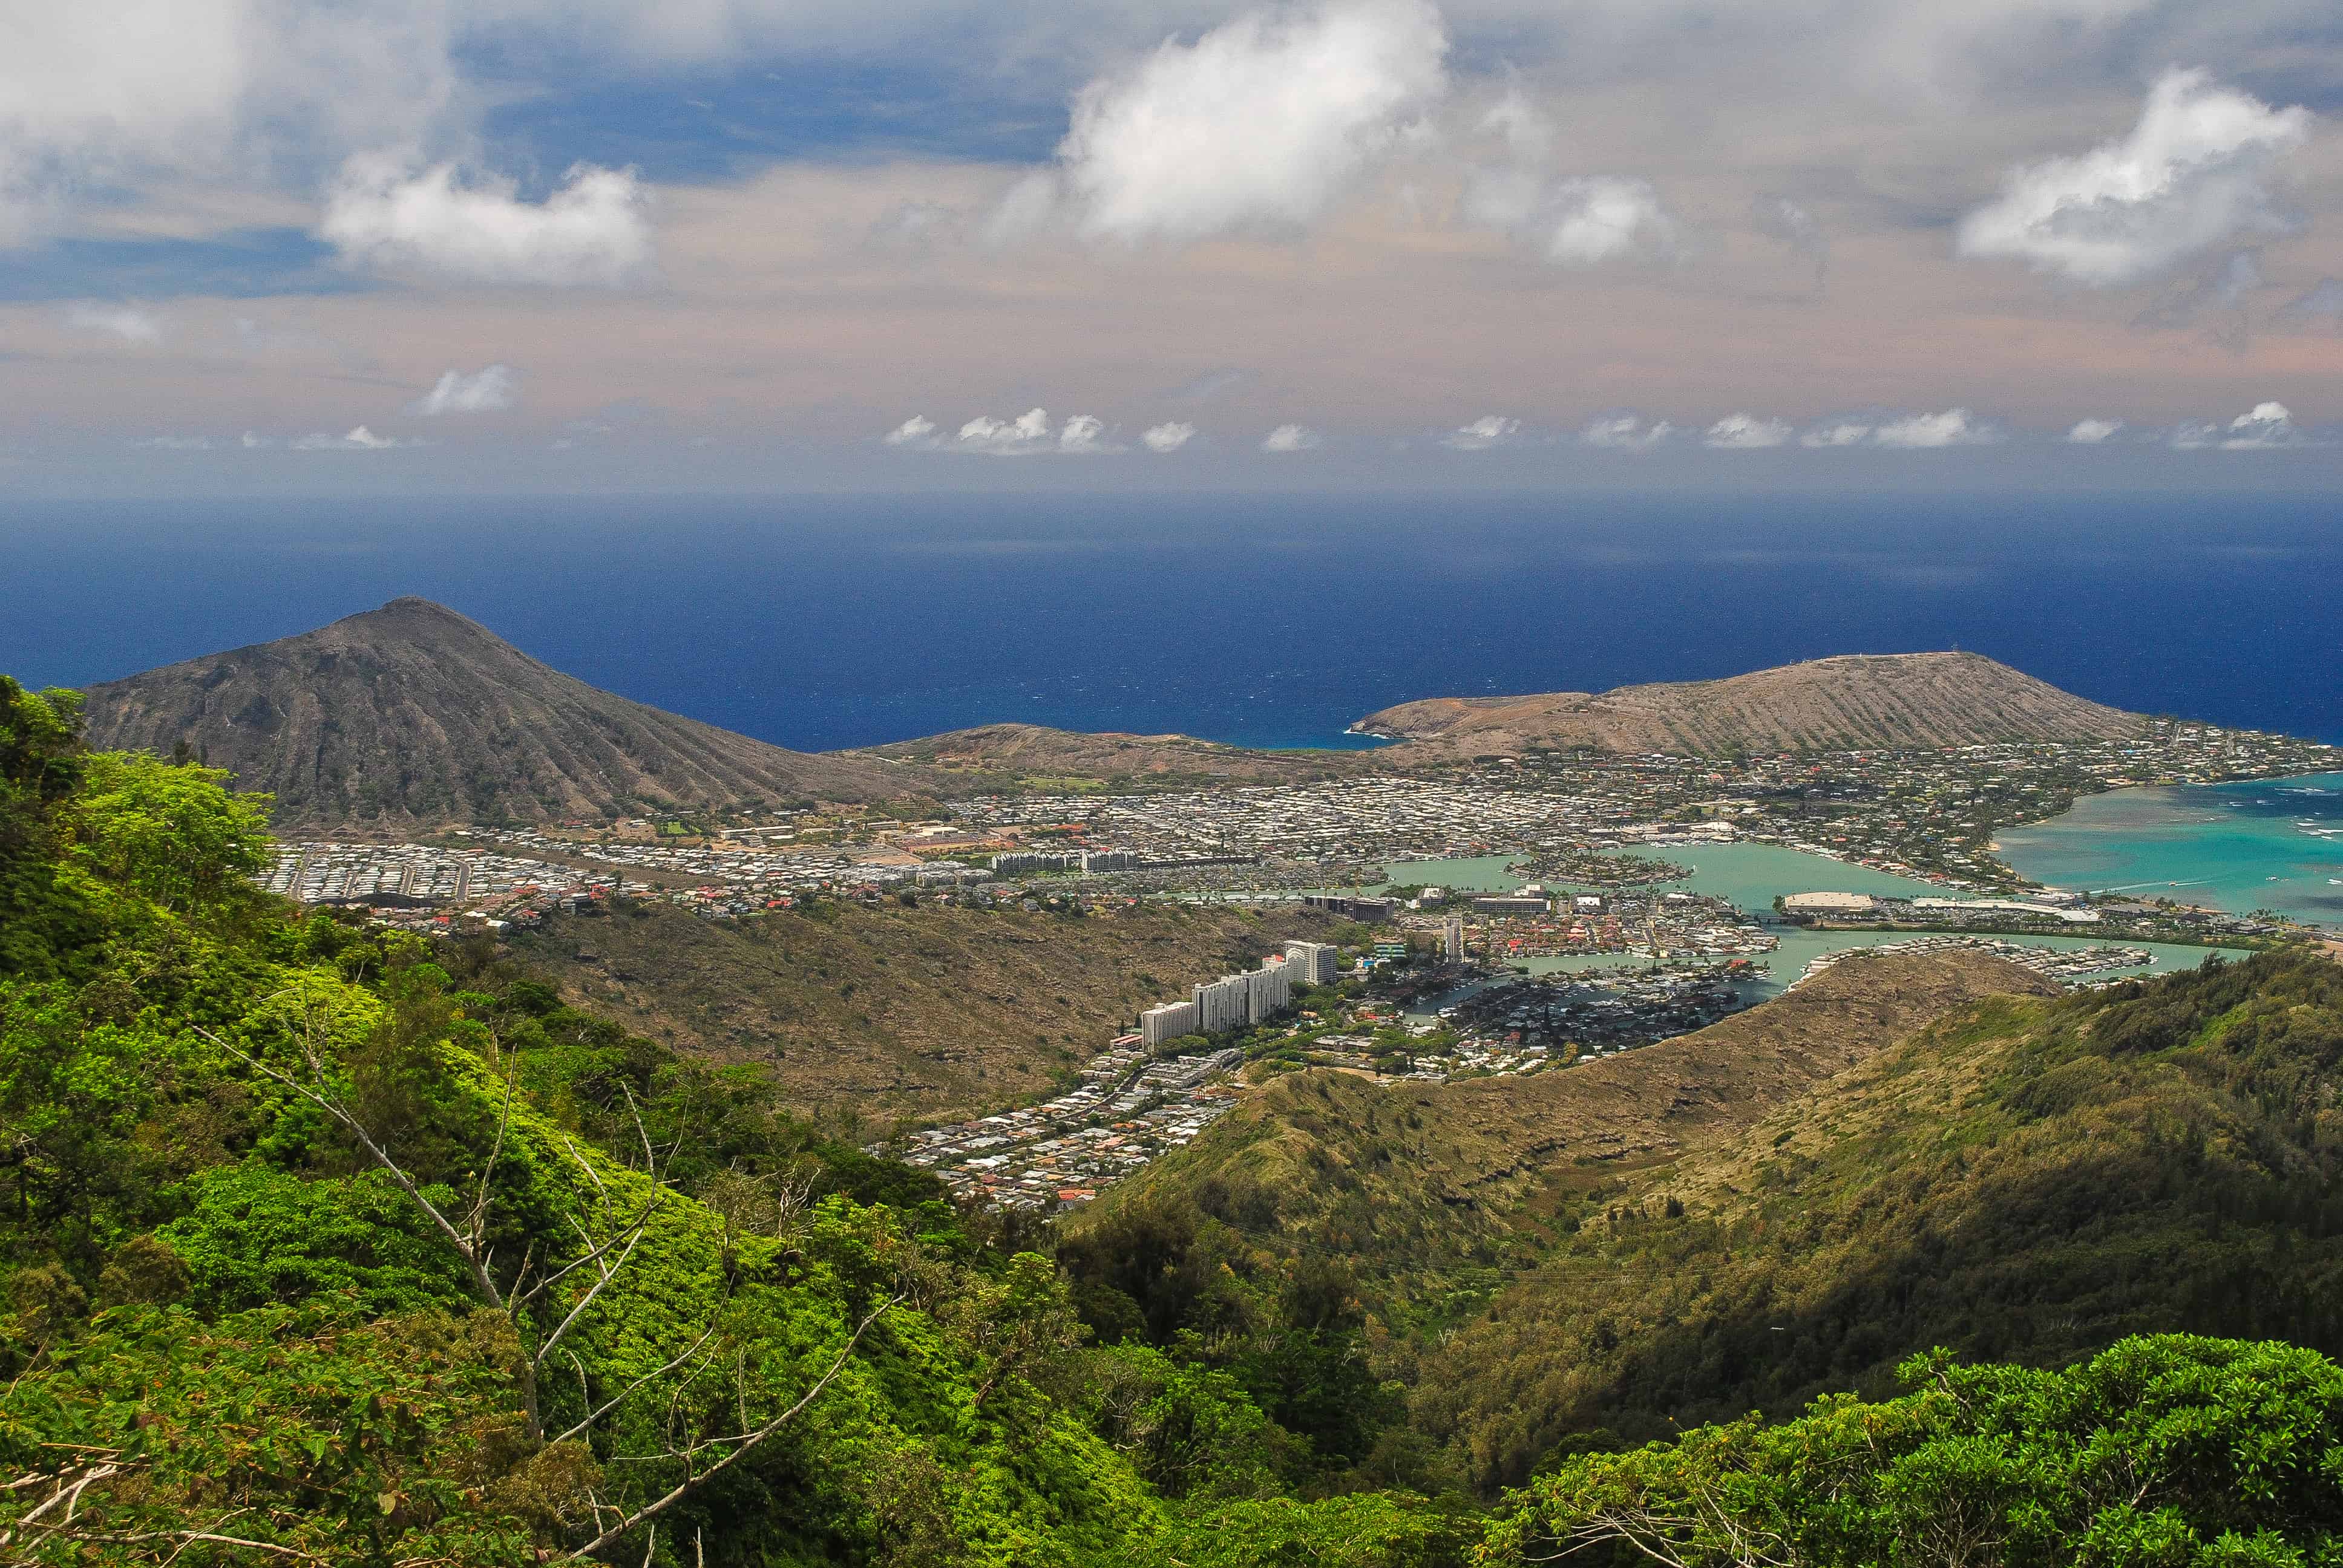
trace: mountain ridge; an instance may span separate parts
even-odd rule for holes
[[[1818,750],[1886,747],[1926,749],[2018,740],[2054,741],[2113,739],[2138,732],[2146,719],[2077,697],[1979,654],[1947,652],[1838,655],[1705,681],[1645,683],[1596,693],[1564,691],[1483,698],[1432,698],[1394,705],[1359,719],[1353,730],[1406,743],[1394,750],[1420,757],[1478,755],[1543,749],[1715,755],[1742,750]]]
[[[795,752],[602,691],[539,662],[466,617],[411,595],[305,633],[193,658],[86,689],[88,740],[100,749],[170,751],[180,743],[236,775],[238,789],[273,792],[280,828],[384,829],[465,821],[536,821],[760,803],[799,797],[861,801],[917,793],[924,781],[917,770],[871,759]]]
[[[980,792],[1035,783],[1151,787],[1288,783],[1442,767],[1477,756],[1550,749],[1692,754],[2111,739],[2136,732],[2144,722],[1974,654],[1844,655],[1707,681],[1491,698],[1433,698],[1382,709],[1353,728],[1400,742],[1371,751],[1259,749],[1174,734],[1071,731],[1006,721],[871,747],[818,753],[794,751],[603,691],[545,665],[460,614],[412,595],[301,634],[200,657],[87,689],[86,731],[96,747],[170,752],[181,745],[235,774],[238,788],[274,793],[279,827],[307,831],[392,831],[471,822],[533,822],[824,800],[846,803]]]

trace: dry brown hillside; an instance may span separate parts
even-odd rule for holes
[[[1118,784],[1142,783],[1158,786],[1189,780],[1265,783],[1316,779],[1373,770],[1373,752],[1322,750],[1262,750],[1207,741],[1179,734],[1146,736],[1115,732],[1086,733],[1004,722],[874,748],[867,754],[930,766],[942,773],[946,789],[990,788],[1026,779],[1051,781],[1076,779]]]
[[[98,748],[169,750],[183,741],[211,765],[234,771],[237,789],[274,793],[279,829],[396,830],[470,821],[531,821],[807,799],[886,799],[919,791],[919,772],[877,759],[797,753],[604,692],[545,666],[466,618],[423,598],[407,598],[300,635],[176,664],[88,689],[88,737]]]
[[[1736,751],[1947,747],[2009,740],[2079,740],[2124,737],[2140,730],[2142,718],[2091,702],[1972,652],[1838,656],[1716,680],[1633,686],[1604,693],[1560,692],[1513,697],[1429,699],[1385,709],[1359,722],[1365,732],[1408,740],[1391,759],[1514,753],[1534,749],[1716,755]]]
[[[1322,933],[1325,918],[1296,910],[1252,916],[1221,908],[1152,905],[1104,918],[890,903],[874,908],[827,905],[807,913],[779,912],[747,922],[710,922],[673,908],[643,905],[639,913],[559,918],[515,941],[518,956],[576,1002],[683,1050],[772,1066],[789,1101],[801,1108],[851,1107],[877,1119],[955,1115],[1000,1108],[1041,1094],[1131,1025],[1140,1009],[1263,956],[1285,939]]]

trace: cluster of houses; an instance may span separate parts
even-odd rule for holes
[[[1989,953],[2065,985],[2075,985],[2118,971],[2127,973],[2154,966],[2155,955],[2147,949],[2134,946],[2097,945],[2077,949],[2054,949],[1981,936],[1946,933],[1927,935],[1906,940],[1869,947],[1846,949],[1823,954],[1812,960],[1793,988],[1844,961],[1863,954],[1937,953],[1956,950],[1971,950]]]
[[[908,1163],[933,1170],[959,1197],[1014,1208],[1060,1210],[1088,1201],[1105,1187],[1193,1139],[1235,1104],[1237,1091],[1222,1082],[1244,1060],[1236,1049],[1151,1060],[1136,1035],[1124,1035],[1086,1066],[1080,1087],[1041,1104],[913,1133],[900,1156]]]

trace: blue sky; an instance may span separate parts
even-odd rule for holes
[[[2217,8],[2137,0],[1305,0],[1292,5],[698,0],[89,1],[13,17],[0,57],[0,478],[20,494],[821,487],[1845,487],[2001,484],[2298,488],[2331,482],[2343,440],[2342,17],[2313,0]]]

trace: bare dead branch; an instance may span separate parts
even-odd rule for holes
[[[618,1393],[597,1407],[592,1408],[582,1420],[558,1436],[548,1439],[551,1442],[559,1442],[582,1434],[598,1420],[646,1384],[673,1371],[692,1358],[716,1332],[716,1325],[712,1324],[685,1351],[663,1365],[637,1378]],[[578,1368],[582,1390],[585,1382],[582,1364]]]
[[[598,1278],[579,1296],[568,1313],[542,1340],[532,1359],[533,1368],[541,1368],[546,1358],[577,1323],[585,1312],[626,1266],[646,1230],[639,1225],[616,1261],[598,1263]]]
[[[491,1178],[500,1158],[510,1124],[515,1095],[514,1081],[515,1062],[507,1063],[503,1081],[504,1095],[497,1131],[489,1154],[481,1170],[473,1205],[466,1227],[477,1242],[484,1235],[489,1205]],[[492,1048],[496,1048],[496,1035],[490,1030]]]
[[[796,1402],[755,1431],[745,1434],[736,1446],[706,1470],[694,1472],[660,1498],[622,1519],[571,1554],[571,1561],[585,1559],[638,1526],[652,1521],[689,1493],[748,1454],[785,1426],[813,1402],[844,1369],[865,1333],[883,1315],[908,1298],[900,1293],[884,1302],[861,1320],[826,1372]]]
[[[482,1298],[492,1306],[503,1309],[506,1302],[474,1243],[457,1228],[344,1104],[322,1090],[307,1084],[197,1026],[194,1030],[214,1045],[296,1092],[331,1117],[352,1134],[378,1166],[417,1205],[464,1261]],[[323,1070],[313,1050],[305,1046],[304,1052],[322,1078]]]

